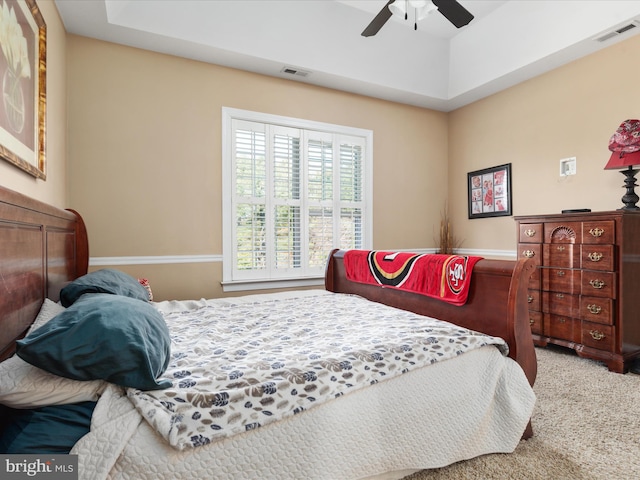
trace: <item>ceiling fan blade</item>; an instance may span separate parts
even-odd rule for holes
[[[432,0],[433,4],[437,7],[441,14],[449,20],[452,24],[458,28],[465,26],[473,20],[474,16],[459,3],[455,0]]]
[[[372,21],[365,29],[361,34],[361,35],[366,37],[373,36],[378,33],[378,32],[391,17],[392,13],[388,7],[395,1],[393,0],[389,0],[385,6],[380,11]]]

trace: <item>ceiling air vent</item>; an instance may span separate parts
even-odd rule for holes
[[[311,72],[298,69],[291,67],[284,67],[281,69],[281,73],[283,73],[291,75],[303,77],[307,77]]]
[[[599,42],[604,42],[624,33],[636,28],[640,25],[640,21],[635,20],[628,24],[622,26],[612,31],[604,33],[604,34],[594,39]]]

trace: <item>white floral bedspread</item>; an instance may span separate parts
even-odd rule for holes
[[[215,300],[196,302],[196,308],[180,311],[170,308],[163,312],[172,336],[172,360],[163,377],[173,380],[173,388],[156,391],[127,390],[128,397],[145,419],[176,449],[199,446],[288,417],[350,392],[423,366],[448,359],[488,344],[495,344],[505,356],[509,349],[502,339],[477,333],[443,322],[370,302],[355,296],[319,292],[296,298],[273,299],[256,295],[256,302]]]

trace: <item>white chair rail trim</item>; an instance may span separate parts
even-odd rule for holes
[[[170,255],[166,256],[130,256],[108,257],[90,257],[89,266],[95,266],[133,265],[164,264],[193,263],[205,263],[222,262],[222,255]]]
[[[223,256],[220,254],[216,255],[173,255],[151,256],[125,256],[103,257],[91,257],[88,265],[92,266],[136,265],[162,264],[195,263],[214,263],[223,261]],[[513,250],[473,249],[457,249],[455,253],[462,255],[470,255],[491,258],[500,258],[517,259],[517,252]],[[389,249],[380,249],[378,250],[401,251],[408,251],[418,253],[435,253],[436,249],[434,248],[423,249],[403,249],[399,250]]]

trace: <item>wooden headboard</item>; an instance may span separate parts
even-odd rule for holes
[[[56,208],[0,186],[0,360],[7,358],[15,350],[15,341],[23,336],[28,327],[34,320],[45,298],[58,301],[60,291],[69,281],[87,273],[89,257],[87,232],[83,221],[78,212]]]

